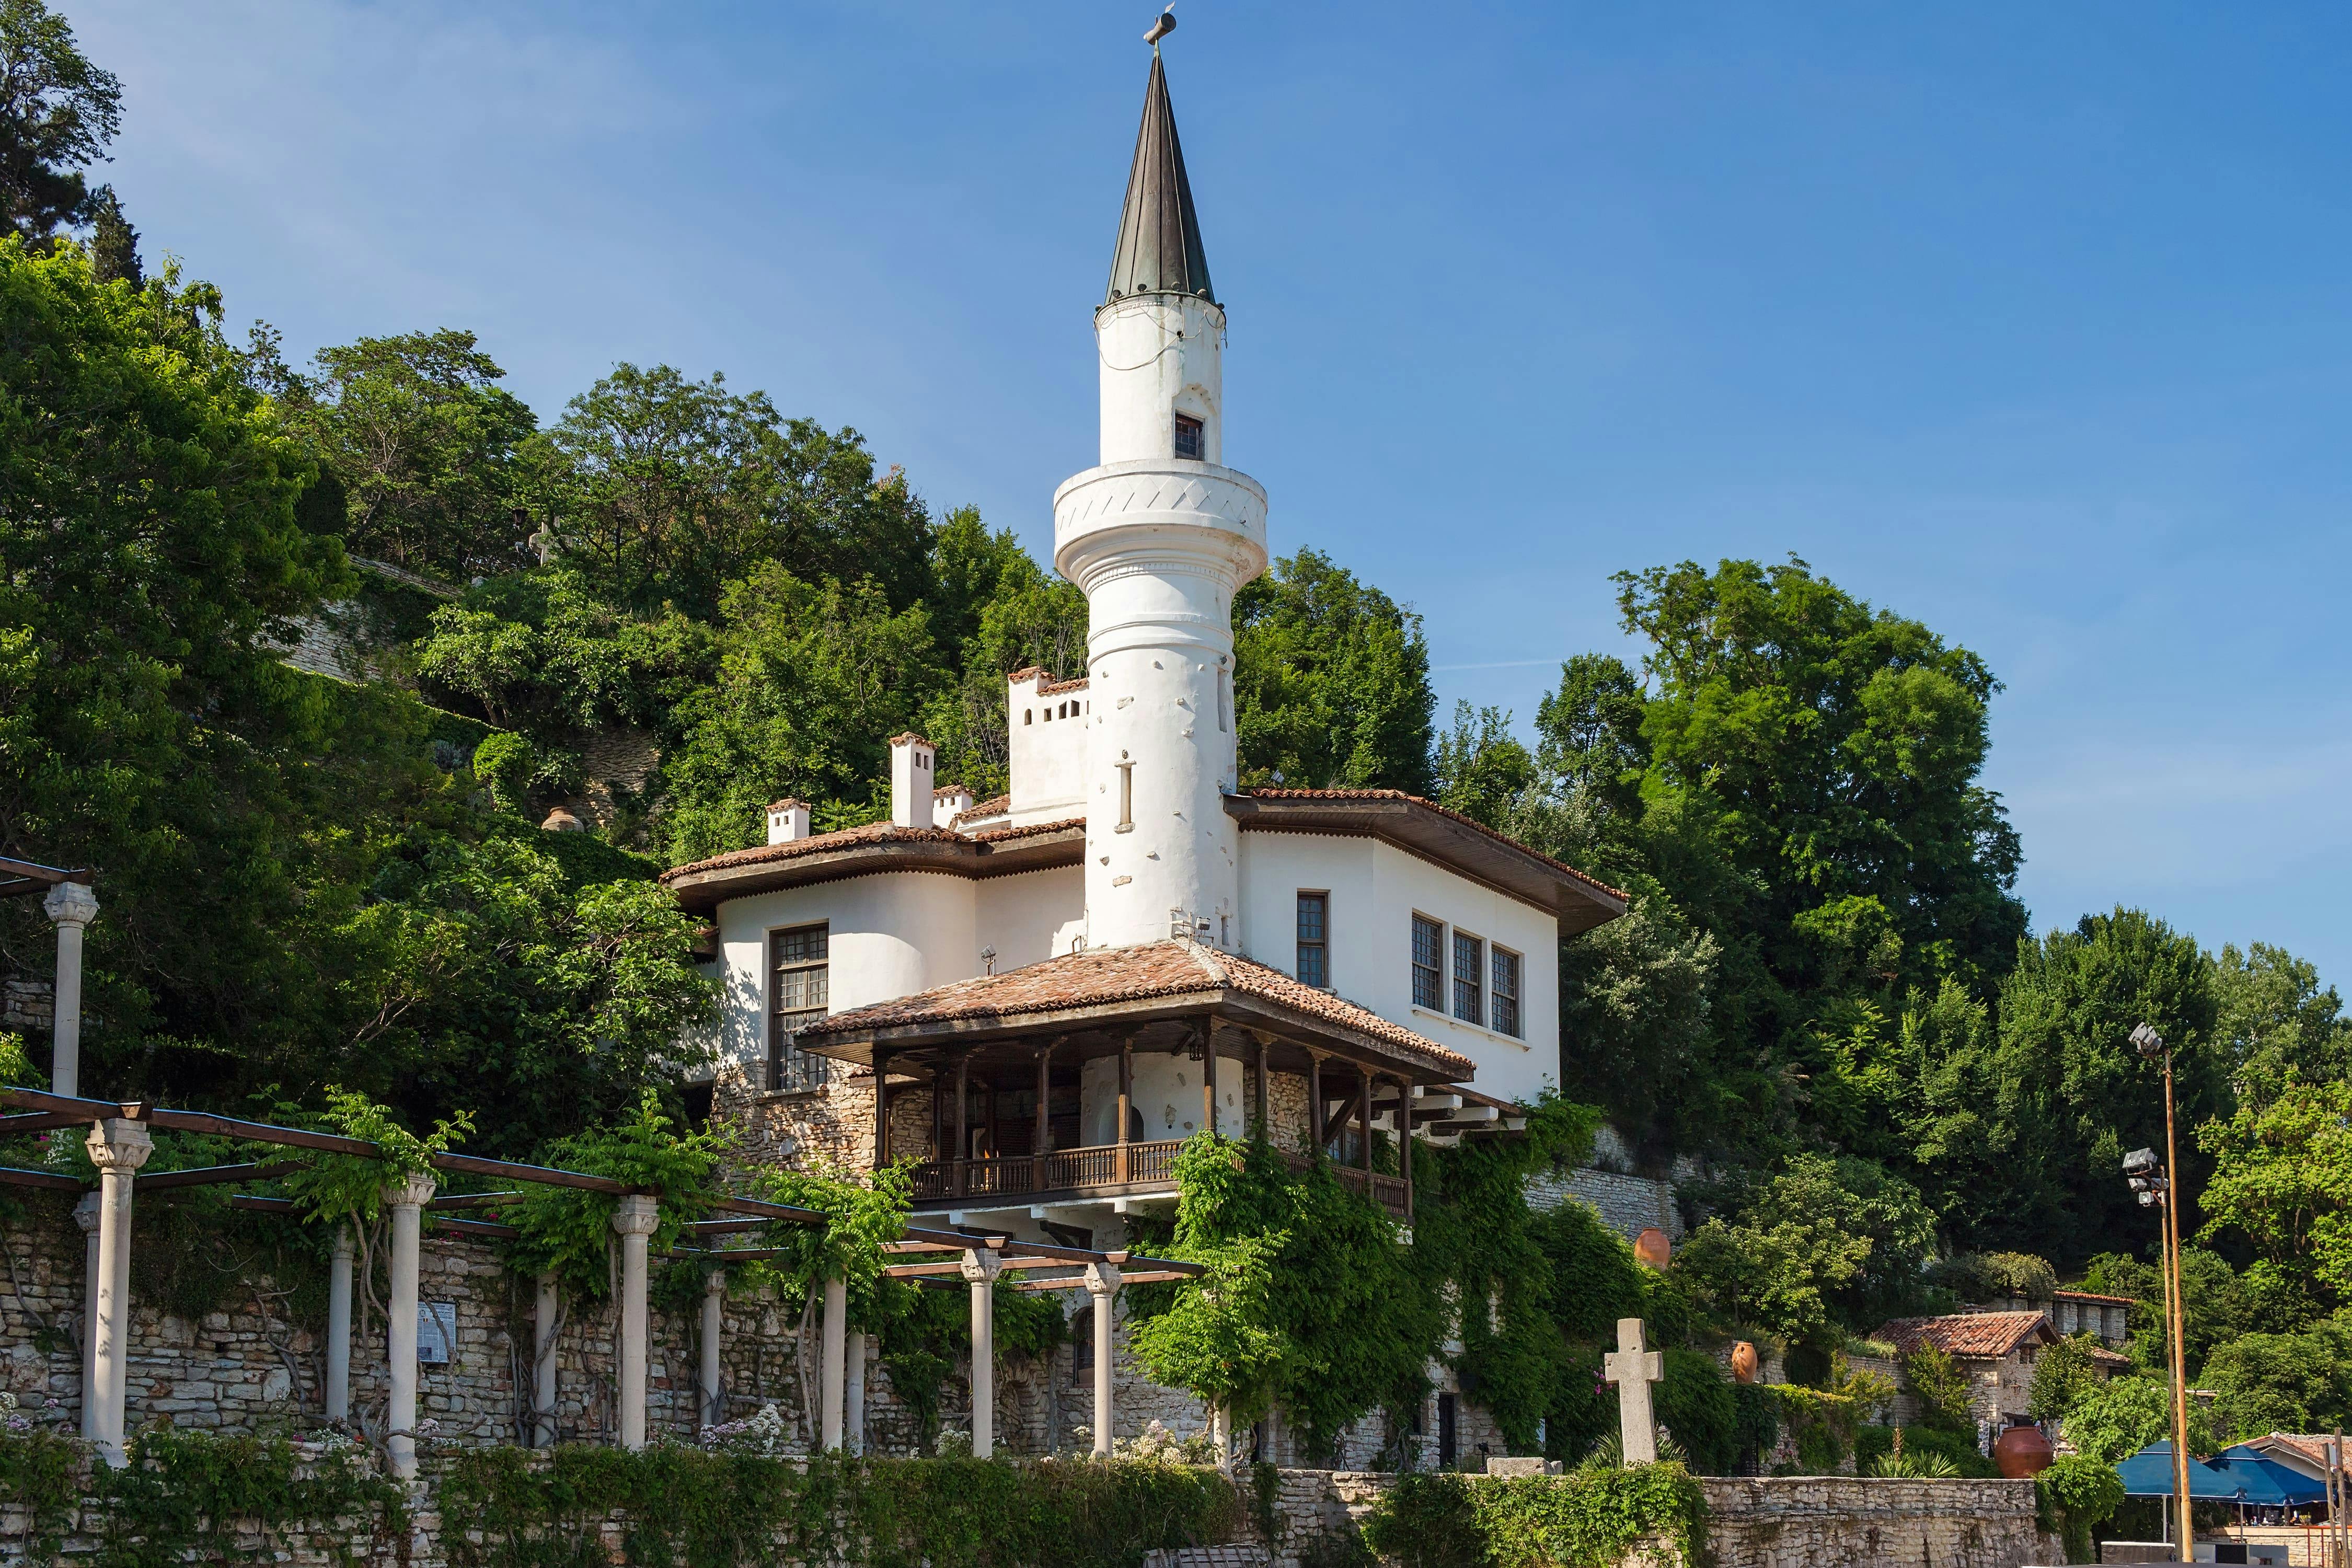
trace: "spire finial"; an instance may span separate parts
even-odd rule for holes
[[[1177,23],[1173,14],[1175,3],[1171,0],[1144,37],[1144,40],[1151,45],[1156,56],[1160,39],[1175,29]]]

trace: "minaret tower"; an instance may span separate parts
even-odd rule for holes
[[[1212,286],[1159,50],[1172,16],[1152,30],[1153,61],[1106,299],[1094,316],[1100,369],[1100,465],[1068,479],[1055,493],[1055,564],[1089,599],[1086,896],[1088,946],[1129,946],[1182,934],[1221,947],[1239,947],[1235,830],[1222,800],[1238,784],[1233,692],[1232,596],[1267,565],[1265,490],[1247,476],[1222,466],[1222,352],[1226,319]]]

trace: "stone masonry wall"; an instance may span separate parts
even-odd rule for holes
[[[1711,1516],[1711,1543],[1717,1563],[1746,1568],[1817,1568],[1827,1563],[1863,1568],[2010,1568],[2063,1560],[2057,1542],[2036,1530],[2034,1485],[2031,1480],[1930,1480],[1793,1477],[1759,1479],[1706,1478],[1703,1482]]]
[[[1677,1243],[1685,1233],[1672,1184],[1588,1166],[1536,1173],[1526,1183],[1528,1205],[1538,1212],[1548,1211],[1572,1198],[1583,1201],[1597,1211],[1610,1228],[1631,1240],[1645,1228],[1657,1226]]]

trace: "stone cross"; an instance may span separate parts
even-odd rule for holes
[[[1617,1351],[1603,1357],[1604,1379],[1619,1387],[1622,1462],[1627,1466],[1654,1462],[1657,1458],[1651,1384],[1664,1379],[1663,1352],[1645,1350],[1644,1325],[1640,1318],[1626,1318],[1617,1321]]]

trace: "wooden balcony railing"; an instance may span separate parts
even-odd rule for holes
[[[1018,1155],[980,1159],[926,1162],[913,1167],[913,1195],[918,1201],[972,1197],[1024,1195],[1049,1192],[1115,1191],[1140,1184],[1165,1184],[1172,1182],[1174,1163],[1181,1141],[1153,1141],[1057,1151],[1042,1156]]]
[[[919,1203],[968,1198],[1009,1197],[1047,1193],[1118,1193],[1141,1185],[1168,1185],[1174,1181],[1174,1163],[1182,1141],[1154,1141],[1055,1151],[1042,1156],[1016,1155],[972,1160],[924,1162],[912,1167],[913,1197]],[[1401,1177],[1334,1163],[1330,1168],[1343,1185],[1375,1203],[1398,1220],[1411,1219],[1411,1185]]]

